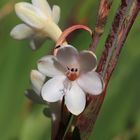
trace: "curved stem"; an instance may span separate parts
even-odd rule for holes
[[[85,31],[89,32],[89,33],[92,37],[92,30],[88,27],[84,25],[77,24],[75,25],[74,25],[70,27],[63,31],[61,35],[58,39],[56,43],[56,45],[54,51],[54,55],[56,55],[59,48],[63,46],[64,45],[61,45],[66,43],[66,39],[70,34],[76,30],[81,29],[81,30],[85,30]]]

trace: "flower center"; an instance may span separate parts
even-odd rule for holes
[[[79,75],[79,69],[77,68],[71,68],[67,67],[66,75],[69,80],[74,81]]]

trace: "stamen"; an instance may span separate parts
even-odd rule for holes
[[[71,68],[67,66],[67,68],[66,75],[68,79],[72,81],[77,80],[75,79],[79,76],[79,72],[78,68],[72,68],[74,67]]]
[[[67,65],[67,69],[70,70],[70,69]]]
[[[76,68],[75,71],[76,72],[79,70]]]
[[[74,68],[72,68],[71,71],[74,72]]]

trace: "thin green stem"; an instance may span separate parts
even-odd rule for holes
[[[63,137],[62,140],[66,140],[67,139],[68,140],[68,137],[71,137],[72,132],[71,127],[72,127],[72,123],[74,119],[74,117],[76,116],[72,115],[71,114],[70,119],[69,121],[66,129]],[[66,133],[70,132],[69,133],[69,134]],[[69,135],[71,136],[66,136]],[[66,139],[66,137],[67,137],[67,138]]]

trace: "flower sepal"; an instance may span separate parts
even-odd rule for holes
[[[47,102],[43,100],[43,98],[36,93],[36,92],[31,89],[27,89],[24,93],[27,98],[33,102],[39,104],[47,104]]]

